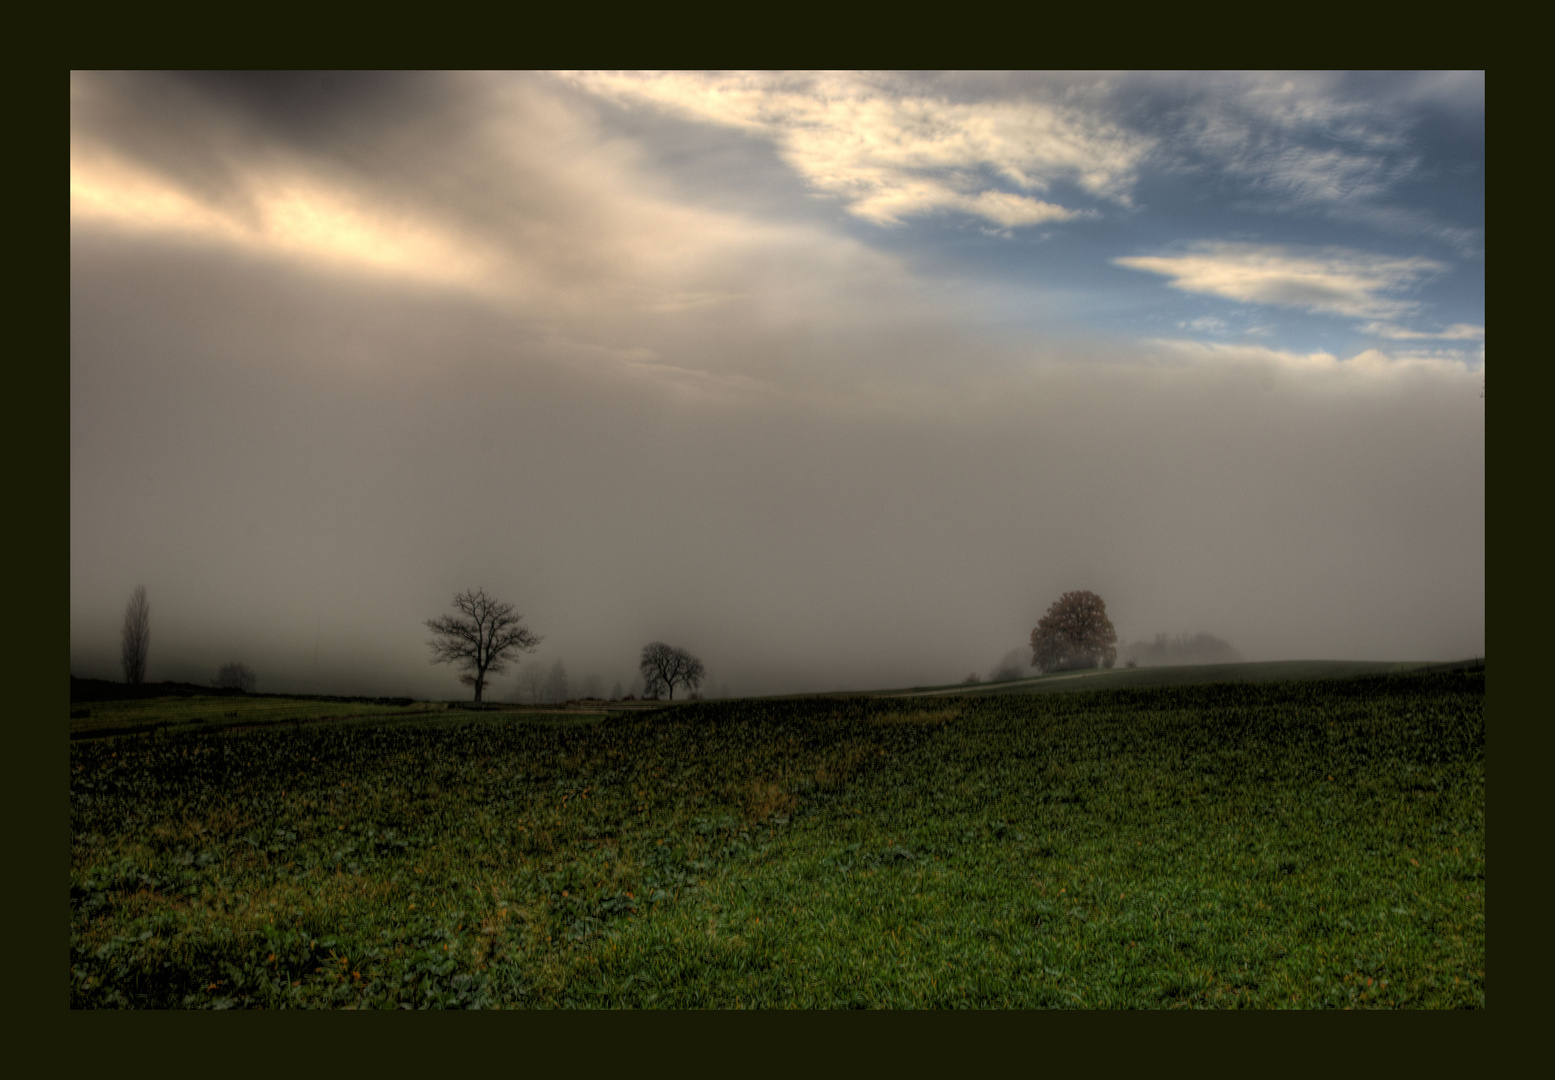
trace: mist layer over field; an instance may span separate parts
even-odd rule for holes
[[[789,128],[732,127],[671,89],[544,76],[292,81],[91,75],[72,80],[71,369],[71,670],[116,678],[124,602],[143,583],[152,609],[148,678],[206,682],[229,659],[253,668],[261,690],[462,696],[452,671],[429,666],[423,623],[472,586],[513,603],[543,640],[533,663],[564,662],[572,688],[632,689],[639,649],[661,639],[702,657],[714,695],[938,684],[994,668],[1065,590],[1102,595],[1122,642],[1211,633],[1248,659],[1446,660],[1484,652],[1483,256],[1472,251],[1483,206],[1419,206],[1419,180],[1379,169],[1372,193],[1210,222],[1186,214],[1188,174],[1151,166],[1187,137],[1154,121],[1123,122],[1122,98],[1157,106],[1185,92],[1154,82],[1095,92],[1110,129],[1060,124],[1068,145],[1120,164],[1106,183],[1059,171],[1037,185],[923,205],[891,202],[895,186],[849,203]],[[1484,116],[1471,88],[1386,98],[1417,120],[1387,129],[1422,153]],[[1051,88],[881,86],[882,94],[1037,110]],[[1290,99],[1376,104],[1372,90],[1313,82]],[[1163,240],[1115,230],[1168,209],[1174,229]],[[1330,292],[1247,291],[1275,270]],[[521,666],[495,680],[488,698],[520,695]],[[1296,240],[1328,250],[1348,237],[1350,255],[1294,255]],[[1192,330],[1193,318],[1236,322],[1241,331]],[[1201,103],[1235,101],[1234,88],[1206,88]],[[1345,114],[1382,130],[1381,107]]]

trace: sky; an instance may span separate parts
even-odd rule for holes
[[[464,697],[455,670],[431,665],[425,623],[475,586],[514,605],[543,643],[490,685],[487,698],[517,698],[525,665],[564,663],[574,690],[632,688],[641,646],[659,639],[702,657],[711,694],[765,694],[937,684],[992,670],[1064,591],[1099,593],[1123,642],[1202,631],[1226,639],[1248,659],[1456,660],[1484,651],[1484,73],[549,73],[73,73],[70,85],[70,649],[73,674],[116,679],[124,604],[144,584],[152,610],[148,679],[208,682],[225,661],[247,663],[263,691]]]

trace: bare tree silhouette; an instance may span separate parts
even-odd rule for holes
[[[453,604],[460,614],[443,616],[427,620],[425,625],[437,635],[427,643],[433,650],[432,664],[453,663],[465,669],[460,681],[474,687],[474,701],[480,703],[488,674],[501,674],[507,670],[507,660],[516,652],[532,653],[543,639],[521,625],[523,616],[514,614],[512,605],[487,597],[482,588],[455,595]]]
[[[640,662],[640,669],[645,681],[645,695],[657,695],[660,690],[666,690],[672,701],[674,688],[678,683],[693,690],[698,688],[705,677],[705,670],[701,661],[685,650],[659,642],[654,642],[644,647]]]
[[[149,648],[149,608],[145,586],[137,586],[126,607],[121,644],[121,658],[126,681],[134,686],[144,682]]]

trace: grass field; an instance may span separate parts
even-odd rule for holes
[[[1131,689],[1221,683],[1328,680],[1428,670],[1451,670],[1483,666],[1479,660],[1448,663],[1298,660],[1101,669],[1062,672],[1006,681],[971,684],[959,683],[901,691],[880,691],[877,696],[930,695],[985,695],[992,694],[1072,692],[1083,690]]]
[[[69,731],[72,740],[147,733],[211,732],[267,726],[356,721],[390,722],[402,719],[441,716],[450,710],[523,713],[534,719],[567,720],[598,719],[605,703],[598,706],[534,707],[504,702],[478,704],[419,701],[407,698],[384,699],[235,694],[230,692],[201,693],[177,683],[182,692],[146,695],[126,700],[104,700],[99,696],[114,685],[93,681],[90,700],[72,702]],[[638,703],[613,703],[611,711],[626,711],[645,707]]]
[[[71,1002],[74,1007],[1482,1007],[1485,1001],[1483,668],[1320,681],[1219,684],[1072,693],[694,703],[633,714],[551,717],[526,711],[401,713],[336,722],[76,739],[71,742]]]
[[[445,705],[417,702],[401,705],[360,702],[339,702],[225,695],[221,696],[183,696],[86,703],[73,707],[69,730],[73,739],[154,731],[163,733],[281,724],[295,724],[370,718],[385,720],[445,711]]]

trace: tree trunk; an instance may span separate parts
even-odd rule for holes
[[[484,679],[484,669],[478,669],[474,686],[474,702],[479,704],[482,700],[482,694]]]

